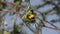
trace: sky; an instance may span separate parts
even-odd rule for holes
[[[42,34],[60,34],[60,31],[58,30],[54,30],[47,28],[43,28],[42,30]],[[13,24],[11,20],[9,20],[13,17],[14,19],[16,16],[17,15],[12,16],[9,16],[9,12],[5,17],[5,21],[6,19],[8,23],[8,27],[14,26],[13,25]],[[45,5],[45,6],[38,9],[39,11],[43,12],[53,9],[54,6],[52,5]],[[31,0],[31,5],[34,6],[38,6],[40,3],[40,5],[44,3],[42,0]],[[60,18],[55,14],[47,16],[46,16],[48,21],[51,21],[49,20]],[[35,34],[31,32],[27,27],[23,27],[23,30],[26,30],[28,34]],[[17,21],[17,24],[21,23],[22,21],[18,16],[16,23]],[[60,22],[58,22],[53,25],[55,25],[59,27],[60,27]],[[6,0],[9,2],[13,2],[13,0]],[[48,24],[47,24],[45,25],[52,26]],[[7,26],[4,27],[7,28]]]

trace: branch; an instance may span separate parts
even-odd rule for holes
[[[60,28],[55,28],[48,26],[44,26],[47,28],[48,28],[56,30],[60,30]]]
[[[46,21],[48,23],[54,27],[57,28],[55,25],[50,22]]]
[[[37,33],[31,29],[28,25],[26,25],[33,33]]]
[[[56,28],[58,28],[50,22],[46,21],[45,15],[40,12],[41,16],[42,14],[43,19],[40,19],[38,16],[37,18],[42,21],[45,22],[49,23],[51,25]],[[37,11],[37,10],[36,9],[36,11]],[[38,10],[38,12],[39,12],[39,11]]]
[[[1,12],[15,12],[17,11],[9,10],[4,10],[0,11]]]
[[[7,2],[2,2],[0,3],[10,4],[14,6],[16,6],[15,3]],[[17,5],[18,7],[24,10],[26,9],[22,6],[20,5],[19,5]]]

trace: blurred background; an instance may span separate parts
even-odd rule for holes
[[[41,14],[39,12],[43,13],[45,15],[45,18],[47,21],[52,22],[52,24],[53,24],[59,28],[60,28],[60,0],[23,0],[23,2],[20,3],[21,6],[23,6],[26,9],[28,8],[29,5],[29,1],[30,1],[31,6],[34,9],[34,11],[37,14],[38,17],[42,19],[43,18],[43,16],[41,16]],[[34,32],[36,32],[36,28],[34,23],[29,25],[28,27],[25,25],[22,24],[24,21],[21,19],[21,16],[18,16],[17,19],[16,19],[16,14],[13,14],[13,12],[2,12],[0,11],[0,34],[14,34],[13,31],[14,30],[14,20],[16,23],[15,22],[17,30],[19,31],[19,33],[15,33],[15,34],[36,34]],[[54,29],[46,28],[46,27],[44,27],[41,29],[41,32],[39,31],[40,32],[39,34],[41,33],[41,34],[60,34],[60,30],[54,30]],[[7,11],[6,10],[17,10],[16,9],[12,7],[12,5],[9,4],[6,4],[9,5],[7,7],[3,8],[3,10]],[[5,2],[11,2],[11,3],[14,3],[14,0],[5,0]],[[50,25],[49,23],[45,22],[44,23],[46,26],[51,26],[52,28],[53,26]],[[18,13],[23,14],[25,11],[24,10],[20,10],[20,12]],[[39,19],[36,19],[36,22],[40,22],[40,20]],[[33,31],[30,30],[32,29]],[[29,28],[29,27],[31,27]],[[32,28],[30,29],[30,28]],[[21,0],[20,0],[21,1]],[[1,3],[0,3],[1,4]],[[37,11],[36,11],[37,10]],[[2,17],[1,16],[2,16]],[[15,20],[16,19],[16,20]],[[1,22],[2,21],[2,22]],[[34,32],[33,31],[34,31]]]

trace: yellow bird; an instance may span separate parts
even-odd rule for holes
[[[30,19],[34,19],[35,17],[35,15],[33,14],[31,14],[27,17]]]

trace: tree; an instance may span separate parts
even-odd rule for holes
[[[55,0],[43,0],[43,2],[46,2],[43,4],[42,5],[39,5],[34,7],[32,7],[32,5],[31,5],[31,0],[19,0],[17,1],[17,0],[14,0],[13,3],[12,2],[6,2],[6,1],[4,1],[4,0],[2,1],[2,0],[0,0],[0,22],[1,23],[0,26],[3,26],[4,27],[4,26],[8,26],[6,21],[4,20],[4,18],[6,16],[6,14],[8,14],[9,13],[10,16],[13,16],[16,15],[16,17],[13,19],[14,25],[13,25],[13,31],[11,31],[11,34],[20,34],[20,33],[24,33],[22,31],[18,31],[18,28],[19,28],[19,30],[21,30],[22,29],[22,26],[25,26],[28,27],[34,34],[42,34],[42,29],[43,27],[50,28],[50,29],[54,29],[54,30],[60,30],[60,28],[57,27],[57,26],[54,25],[55,22],[60,21],[60,19],[53,20],[49,21],[46,19],[46,16],[52,15],[55,14],[58,15],[60,17],[60,10],[59,9],[60,9],[59,5],[60,5],[59,1],[56,5]],[[51,5],[54,5],[54,8],[45,12],[42,12],[38,10],[39,8],[44,7],[45,5],[48,5],[51,4]],[[19,25],[16,25],[16,22],[18,17],[22,19],[23,23],[20,23]],[[35,25],[35,30],[32,29],[31,27],[31,24],[34,24]],[[45,22],[53,26],[53,27],[47,26],[47,25],[45,25]],[[25,2],[27,3],[27,6],[21,4]],[[22,11],[24,11],[24,13],[23,14],[21,14]],[[4,32],[4,29],[2,29],[2,32]],[[41,16],[42,18],[39,18]],[[59,0],[57,0],[58,2]],[[37,22],[39,20],[39,22]],[[26,9],[26,8],[28,8]],[[37,0],[38,1],[38,0]],[[39,15],[39,16],[38,15]],[[21,26],[21,27],[20,26]],[[20,28],[19,27],[20,27]],[[3,33],[2,33],[3,34]],[[25,34],[25,33],[24,34]],[[27,33],[26,34],[27,34]]]

